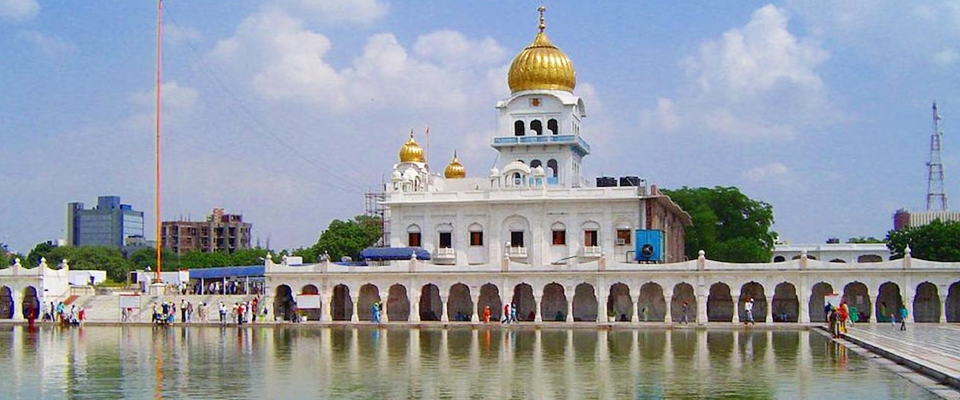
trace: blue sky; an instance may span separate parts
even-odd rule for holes
[[[586,175],[639,175],[662,187],[731,185],[774,206],[777,232],[791,243],[821,243],[828,237],[885,236],[897,208],[920,209],[925,203],[931,101],[938,100],[942,114],[947,195],[960,196],[959,142],[960,108],[960,1],[843,1],[800,0],[771,3],[747,1],[658,2],[604,2],[546,1],[548,35],[574,62],[578,79],[576,93],[585,99],[588,115],[581,133],[594,149],[583,165]],[[311,245],[331,220],[363,213],[363,192],[377,188],[387,177],[409,130],[431,127],[430,165],[441,171],[455,149],[472,177],[489,170],[496,155],[489,146],[495,125],[495,102],[508,94],[505,74],[510,61],[536,34],[538,1],[501,1],[269,0],[242,2],[164,1],[164,219],[203,219],[214,206],[245,215],[261,244],[283,249]],[[0,173],[0,241],[23,253],[39,242],[64,237],[65,203],[75,201],[94,204],[98,195],[115,195],[147,214],[149,233],[153,228],[153,93],[156,7],[151,1],[51,2],[0,0],[0,139],[5,157]]]

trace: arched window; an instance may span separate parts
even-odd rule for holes
[[[560,222],[556,222],[551,226],[552,238],[551,245],[566,245],[566,229],[564,224]]]
[[[531,168],[535,168],[541,166],[542,164],[540,160],[535,159],[531,161],[530,166]]]
[[[557,178],[558,176],[558,164],[556,160],[552,159],[547,162],[547,175],[548,177]]]
[[[482,226],[477,223],[472,223],[468,228],[470,235],[470,246],[483,246],[483,230]]]
[[[542,135],[543,131],[543,129],[542,122],[538,120],[535,120],[530,123],[530,130],[535,131],[537,135]]]
[[[558,123],[556,119],[550,119],[549,121],[548,119],[547,127],[550,132],[554,135],[558,135]]]
[[[518,172],[517,172],[513,174],[513,182],[514,186],[522,186],[523,179],[520,173]]]
[[[514,125],[515,135],[516,136],[524,136],[525,134],[525,129],[523,121],[516,121]]]
[[[412,224],[407,228],[408,238],[408,247],[421,247],[421,233],[420,228],[417,224]]]

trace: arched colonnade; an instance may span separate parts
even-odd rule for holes
[[[925,281],[910,287],[891,281],[878,281],[872,285],[856,280],[844,282],[822,280],[806,286],[787,281],[750,281],[734,283],[719,281],[697,284],[683,280],[674,282],[578,281],[509,282],[501,278],[501,282],[429,281],[390,282],[381,280],[361,283],[329,281],[327,286],[312,283],[296,286],[278,282],[273,291],[276,315],[288,320],[294,294],[320,294],[321,309],[302,310],[311,320],[332,321],[371,321],[373,304],[380,303],[382,308],[381,321],[406,321],[477,322],[483,319],[484,310],[489,307],[492,322],[500,321],[505,313],[504,305],[515,305],[519,321],[552,322],[647,322],[675,323],[740,322],[745,320],[745,304],[753,298],[753,315],[757,323],[824,322],[824,295],[835,293],[848,303],[861,321],[886,321],[903,304],[908,308],[911,322],[960,322],[960,281],[939,285]]]

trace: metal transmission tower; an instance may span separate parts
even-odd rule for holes
[[[940,128],[940,118],[937,107],[937,103],[935,101],[932,108],[933,118],[933,131],[931,136],[930,155],[928,165],[928,187],[926,211],[947,211],[947,201],[944,189],[944,174],[943,165],[941,161],[941,139],[943,134]]]

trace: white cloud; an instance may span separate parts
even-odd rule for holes
[[[15,21],[22,21],[30,19],[36,16],[40,10],[40,6],[37,0],[0,0],[0,19]]]
[[[648,132],[672,132],[677,130],[680,125],[680,120],[675,109],[673,101],[667,98],[657,98],[657,106],[652,110],[642,110],[640,121],[642,130]]]
[[[49,58],[55,58],[59,56],[76,52],[77,50],[76,46],[69,42],[59,37],[55,36],[45,35],[37,31],[21,31],[17,33],[17,38],[27,42],[34,46],[39,51]]]
[[[933,62],[937,65],[941,67],[947,67],[951,65],[956,63],[960,58],[960,54],[955,50],[950,48],[946,48],[936,53],[933,57]]]
[[[199,97],[197,90],[193,88],[181,85],[175,81],[166,81],[161,86],[162,115],[165,123],[181,121],[195,110]],[[152,88],[134,93],[130,97],[131,102],[139,108],[139,112],[128,118],[127,123],[128,127],[150,127],[155,123],[156,89]]]
[[[377,0],[276,0],[276,4],[286,8],[295,14],[317,21],[325,23],[349,22],[356,23],[369,23],[377,20],[387,14],[388,5]]]
[[[486,66],[500,61],[506,55],[506,51],[494,39],[488,38],[478,41],[472,41],[468,39],[460,32],[449,30],[440,30],[418,37],[413,47],[415,54],[427,60],[432,60],[447,65],[455,65],[461,67],[467,67],[473,64],[478,64]]]
[[[645,129],[654,128],[668,130],[677,129],[680,121],[686,126],[702,131],[717,133],[733,138],[789,138],[806,129],[814,129],[837,117],[830,110],[826,87],[816,69],[828,58],[828,53],[814,40],[796,37],[788,31],[789,13],[770,4],[755,11],[746,26],[725,31],[719,39],[703,41],[696,53],[684,58],[681,63],[688,77],[688,89],[673,98],[658,98],[656,109],[641,111]]]
[[[752,168],[743,172],[743,177],[754,182],[760,181],[777,180],[788,174],[789,170],[785,165],[779,162],[774,162],[768,164]]]
[[[248,76],[255,90],[265,98],[276,101],[290,101],[344,111],[361,107],[415,109],[455,109],[464,105],[472,93],[487,93],[486,73],[503,58],[505,52],[493,39],[469,40],[460,33],[445,30],[418,37],[412,55],[401,45],[393,34],[384,33],[371,36],[358,56],[347,67],[338,69],[325,58],[334,45],[325,35],[308,29],[303,21],[275,8],[249,17],[238,26],[235,36],[218,43],[213,52],[215,59],[226,68],[240,69],[238,76]]]

